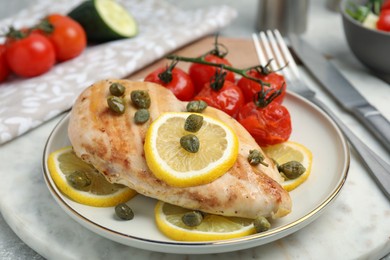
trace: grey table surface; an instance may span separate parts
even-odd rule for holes
[[[169,2],[175,2],[175,5],[185,9],[200,8],[214,5],[223,4],[231,6],[237,9],[238,13],[237,19],[228,27],[221,31],[221,35],[232,37],[249,38],[255,30],[258,0],[242,0],[238,1],[232,0],[209,0],[183,1],[165,0]],[[11,259],[28,259],[39,260],[44,258],[42,257],[29,247],[18,237],[15,234],[0,214],[0,259],[6,260]],[[10,16],[22,9],[29,6],[35,2],[30,0],[0,0],[0,19],[2,19]],[[311,7],[309,8],[326,8],[325,0],[312,0],[310,3]],[[381,260],[390,260],[390,255],[388,255]],[[4,28],[0,28],[3,32]],[[332,46],[328,46],[328,48],[332,48]]]

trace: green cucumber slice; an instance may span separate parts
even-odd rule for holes
[[[138,28],[136,20],[133,17],[125,8],[113,0],[88,0],[83,2],[69,13],[68,16],[80,23],[85,31],[89,42],[105,42],[120,39],[133,37],[138,34]]]

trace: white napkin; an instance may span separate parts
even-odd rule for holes
[[[15,76],[0,84],[0,144],[9,141],[69,109],[80,92],[94,82],[106,78],[122,78],[138,70],[178,48],[206,35],[213,33],[230,23],[237,15],[235,10],[227,6],[219,6],[189,11],[181,10],[160,0],[117,0],[135,17],[139,25],[139,33],[135,38],[115,41],[99,45],[89,47],[78,57],[72,60],[55,65],[49,72],[37,77],[26,79],[22,79]],[[65,14],[83,0],[41,0],[30,8],[22,11],[15,16],[0,22],[0,28],[5,28],[11,24],[17,28],[33,25],[47,14],[55,12]]]

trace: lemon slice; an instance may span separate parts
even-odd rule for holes
[[[157,226],[161,232],[171,239],[181,241],[206,241],[230,239],[255,234],[256,230],[254,227],[252,219],[241,218],[237,217],[226,217],[207,213],[200,225],[194,227],[190,227],[184,224],[182,220],[182,217],[185,213],[193,211],[159,201],[155,208],[155,219]]]
[[[271,158],[272,158],[280,165],[287,162],[292,161],[297,161],[301,163],[305,167],[306,171],[296,179],[286,179],[282,184],[282,186],[285,190],[290,191],[296,188],[306,181],[309,176],[311,172],[312,160],[312,153],[308,148],[301,144],[292,141],[288,141],[283,143],[263,148],[264,152]]]
[[[86,163],[77,157],[73,151],[71,145],[58,150],[50,154],[48,160],[48,166],[51,177],[60,191],[76,202],[87,205],[99,207],[107,207],[114,206],[120,203],[127,201],[137,194],[135,191],[123,185],[109,183],[102,174],[97,171],[94,167]],[[67,179],[67,176],[77,171],[85,173],[90,181],[90,184],[82,188],[74,188]]]
[[[203,123],[201,128],[194,134],[199,140],[200,145],[199,150],[195,153],[189,152],[180,146],[180,138],[185,135],[191,133],[184,130],[184,125],[186,118],[192,113],[184,112],[170,112],[163,114],[152,123],[147,132],[144,145],[146,161],[148,166],[155,176],[172,186],[181,187],[195,186],[211,182],[225,173],[231,168],[237,159],[238,151],[238,140],[236,135],[231,128],[216,119],[203,115]]]

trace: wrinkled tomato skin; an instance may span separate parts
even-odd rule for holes
[[[242,92],[234,83],[229,81],[225,81],[223,86],[220,90],[216,91],[211,88],[210,83],[206,83],[203,89],[195,96],[194,100],[202,100],[210,106],[221,110],[233,117],[236,117],[240,109],[245,103],[244,98]]]
[[[390,9],[385,9],[380,12],[379,18],[377,22],[377,29],[380,30],[388,32],[390,32]]]
[[[159,84],[171,90],[178,99],[182,101],[189,101],[193,98],[194,94],[194,87],[191,79],[188,74],[181,69],[176,67],[172,71],[172,80],[168,83],[163,82],[159,77],[159,74],[163,72],[168,68],[162,67],[157,69],[145,77],[144,82],[151,82]]]
[[[58,14],[50,14],[46,19],[52,24],[54,28],[53,32],[46,34],[48,38],[52,43],[55,49],[56,55],[56,59],[59,61],[64,61],[69,60],[76,57],[80,55],[86,47],[87,43],[86,33],[80,24],[71,18],[69,17]]]
[[[0,82],[1,82],[5,81],[9,74],[10,74],[10,70],[8,64],[7,65],[6,54],[6,49],[5,45],[1,44],[0,45]]]
[[[267,75],[262,74],[254,70],[248,71],[248,76],[258,79],[262,80],[262,81],[270,84],[270,86],[264,86],[265,90],[266,91],[270,89],[270,93],[265,97],[269,97],[273,92],[282,89],[282,93],[273,101],[281,104],[283,102],[286,92],[286,84],[284,76],[275,72],[273,72]],[[247,102],[253,101],[254,95],[261,90],[261,84],[249,79],[242,77],[237,84],[240,88],[244,95],[246,103]]]
[[[209,83],[214,76],[217,70],[221,70],[218,68],[213,66],[202,64],[196,63],[192,63],[189,68],[189,74],[194,84],[195,90],[195,94],[199,93],[206,83]],[[230,66],[232,66],[230,62],[226,59],[218,57],[214,55],[209,54],[205,56],[205,61],[217,64],[224,64]],[[234,73],[230,71],[226,71],[227,73],[225,80],[228,81],[235,82],[235,78]]]
[[[238,114],[237,119],[240,124],[244,126],[260,146],[264,147],[284,142],[288,140],[291,134],[292,130],[291,118],[289,112],[285,106],[275,102],[271,102],[266,108],[258,108],[253,102],[249,102],[241,108]]]
[[[26,37],[21,39],[7,39],[6,46],[6,54],[7,62],[11,70],[16,74],[23,77],[31,77],[40,75],[50,70],[55,63],[55,52],[53,47],[49,40],[43,36],[39,34],[31,34]]]

